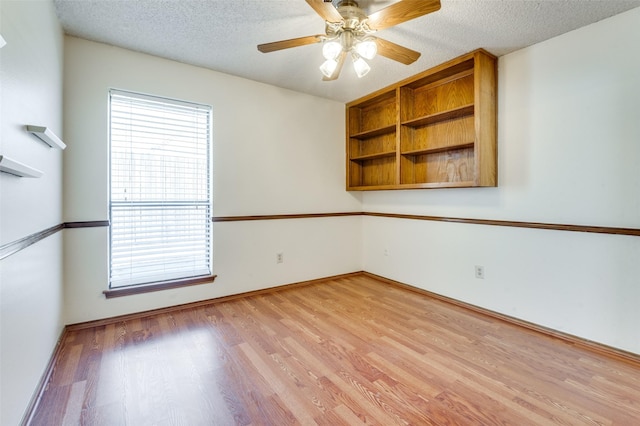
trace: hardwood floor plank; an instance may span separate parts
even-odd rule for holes
[[[65,353],[66,365],[60,370],[61,376],[59,379],[59,385],[71,385],[74,381],[76,374],[77,369],[78,371],[80,357],[83,350],[84,346],[83,344],[76,344],[69,347],[69,351]]]
[[[433,399],[445,388],[438,386],[436,382],[432,379],[411,368],[411,365],[396,358],[391,358],[380,355],[376,352],[372,352],[366,355],[370,361],[374,365],[386,372],[388,376],[393,378],[399,384],[401,384],[408,389],[412,390],[412,397],[418,400],[417,406],[423,405],[421,401],[428,402]]]
[[[64,417],[64,411],[68,401],[71,386],[67,385],[50,385],[45,389],[46,400],[39,403],[33,416],[30,423],[32,425],[40,425],[44,426],[53,425],[61,425]]]
[[[336,415],[336,417],[326,419],[330,425],[342,424],[355,425],[367,425],[364,421],[354,414],[350,409],[345,406],[341,404],[336,407],[333,411]]]
[[[170,310],[67,331],[51,375],[32,418],[31,425],[244,425],[488,425],[635,425],[640,417],[640,364],[576,346],[555,338],[371,277],[359,275],[185,308]]]
[[[70,392],[66,403],[62,420],[62,425],[67,426],[77,425],[81,416],[84,397],[86,390],[86,381],[74,382],[71,386]]]
[[[266,360],[246,342],[239,345],[241,349],[255,368],[263,377],[275,395],[279,396],[283,404],[301,424],[309,425],[315,423],[311,414],[316,414],[312,411],[315,407],[311,404],[305,404],[305,402],[298,392],[293,392],[293,388],[289,387],[272,368]]]

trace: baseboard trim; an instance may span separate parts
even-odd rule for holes
[[[139,319],[151,315],[161,314],[174,312],[186,309],[196,308],[212,304],[263,294],[283,291],[338,279],[357,276],[363,273],[360,271],[315,279],[306,281],[298,282],[256,290],[230,295],[172,306],[112,317],[96,320],[68,325],[66,326],[66,330],[73,331],[112,324],[120,322]]]
[[[581,347],[614,358],[635,364],[640,364],[640,355],[576,336],[503,314],[484,308],[435,293],[404,283],[371,273],[363,271],[362,275],[432,298],[493,318],[507,323],[525,328],[563,341],[574,346]]]
[[[54,372],[55,363],[61,356],[62,343],[66,337],[67,333],[67,327],[65,326],[61,332],[51,356],[45,369],[36,387],[29,403],[25,410],[23,417],[20,423],[21,426],[28,426],[32,422],[36,407],[37,407],[49,381]]]

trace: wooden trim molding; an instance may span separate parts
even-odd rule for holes
[[[158,291],[185,287],[195,285],[213,283],[218,275],[210,275],[207,276],[160,282],[141,285],[135,285],[124,287],[104,290],[103,293],[107,299],[118,297],[140,294]]]
[[[476,312],[489,317],[512,324],[562,340],[572,345],[578,346],[619,359],[637,364],[640,363],[640,354],[637,354],[586,339],[516,318],[474,305],[441,295],[407,284],[364,271],[360,274],[382,281],[388,284],[403,288],[422,295],[443,301],[443,302]]]
[[[632,236],[640,236],[640,228],[627,228],[546,223],[466,218],[462,218],[375,212],[337,212],[332,213],[285,214],[279,215],[222,216],[210,218],[212,222],[227,222],[269,220],[317,218],[353,216],[369,216],[401,219],[420,220],[493,226],[501,226],[534,229],[593,233]],[[67,222],[56,225],[23,238],[0,246],[0,261],[45,238],[63,229],[87,228],[92,227],[107,227],[111,224],[107,220],[93,221]]]
[[[71,222],[65,222],[32,234],[18,240],[0,246],[0,261],[42,240],[47,237],[52,235],[63,229],[70,228],[102,227],[109,226],[109,220],[103,220],[101,221]]]
[[[402,219],[419,220],[494,226],[499,226],[562,231],[581,232],[618,235],[636,236],[640,236],[640,228],[626,228],[582,225],[562,224],[499,220],[434,216],[390,213],[370,212],[342,212],[340,213],[285,214],[279,215],[226,216],[214,217],[211,218],[212,222],[225,222],[269,220],[313,218],[351,216],[369,216]]]
[[[93,221],[71,222],[64,222],[64,228],[67,229],[79,228],[98,227],[106,227],[110,226],[109,220],[102,220],[100,221]]]
[[[352,216],[359,216],[363,214],[360,212],[338,212],[334,213],[319,213],[297,214],[264,215],[238,216],[225,216],[213,217],[211,218],[212,222],[229,222],[244,221],[267,220],[297,219],[318,218]]]
[[[59,224],[32,234],[18,240],[0,246],[0,261],[34,244],[49,236],[53,235],[64,228],[64,224]]]
[[[492,226],[500,226],[563,231],[580,232],[607,234],[635,236],[640,236],[640,228],[621,228],[613,227],[591,226],[545,223],[511,221],[462,218],[401,214],[389,213],[363,212],[362,215],[380,217],[432,221]]]

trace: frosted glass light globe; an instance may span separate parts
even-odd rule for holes
[[[327,78],[331,77],[337,66],[337,61],[333,59],[328,59],[319,67],[323,75],[327,77]]]
[[[325,59],[330,60],[335,60],[339,55],[342,51],[342,46],[339,42],[335,41],[329,41],[324,43],[322,51]]]
[[[372,59],[376,56],[377,52],[377,45],[375,41],[371,40],[365,40],[356,44],[355,47],[356,52],[362,57],[366,59]]]
[[[356,75],[360,78],[364,77],[370,70],[371,69],[364,59],[354,54],[353,59],[353,64]]]

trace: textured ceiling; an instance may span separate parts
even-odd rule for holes
[[[54,0],[58,16],[66,33],[75,36],[175,60],[266,83],[343,102],[350,101],[472,50],[481,47],[498,56],[517,50],[639,6],[640,0],[441,0],[442,7],[439,11],[381,31],[376,35],[423,53],[419,60],[408,66],[379,56],[370,61],[372,71],[361,79],[357,78],[350,63],[346,62],[338,81],[323,82],[318,67],[323,61],[320,43],[265,54],[258,51],[255,45],[280,40],[324,33],[324,22],[304,0]],[[367,15],[391,4],[396,0],[360,0],[359,4]]]

